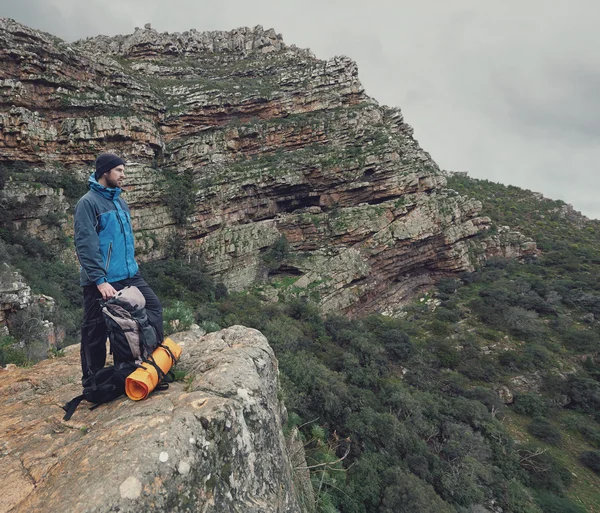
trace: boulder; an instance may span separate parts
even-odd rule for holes
[[[172,338],[183,346],[183,354],[177,368],[187,373],[183,381],[173,383],[167,391],[154,392],[146,401],[134,402],[125,397],[91,410],[84,400],[70,421],[64,421],[61,405],[80,393],[79,346],[70,346],[65,351],[65,356],[44,361],[30,369],[0,370],[0,440],[4,493],[0,495],[0,512],[64,511],[107,512],[171,511],[234,512],[300,512],[314,502],[306,470],[295,473],[293,466],[306,469],[304,458],[295,454],[291,464],[289,445],[298,453],[298,440],[285,440],[282,429],[286,419],[285,409],[278,398],[278,363],[266,339],[259,331],[239,326],[235,326],[204,336],[198,330],[176,334]]]

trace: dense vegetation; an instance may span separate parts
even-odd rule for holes
[[[275,303],[262,301],[260,290],[231,295],[208,276],[200,262],[175,259],[143,265],[141,270],[166,304],[165,323],[168,333],[196,321],[210,332],[236,323],[257,328],[266,335],[279,358],[284,399],[290,414],[287,429],[301,427],[320,512],[474,511],[542,512],[579,512],[600,510],[600,373],[598,369],[600,300],[600,222],[585,222],[559,202],[542,199],[526,190],[455,176],[448,183],[455,191],[482,200],[484,212],[498,225],[508,225],[537,240],[542,255],[524,262],[492,258],[479,270],[442,280],[428,295],[418,299],[397,319],[375,315],[352,321],[340,316],[323,316],[312,302],[296,299]],[[20,267],[34,288],[52,287],[62,309],[72,315],[80,292],[69,284],[69,270],[62,272],[58,262],[6,229],[1,230],[3,258]],[[280,241],[264,264],[272,269],[285,260],[287,252],[284,241]],[[503,385],[512,391],[513,398],[498,395]]]

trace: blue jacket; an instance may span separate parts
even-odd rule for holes
[[[133,277],[138,271],[138,266],[135,260],[134,247],[134,239],[131,223],[130,211],[124,200],[119,197],[121,188],[107,188],[97,182],[93,174],[88,181],[90,189],[78,202],[75,207],[74,223],[75,227],[75,243],[77,255],[81,265],[80,278],[80,284],[84,286],[106,282],[113,282]]]

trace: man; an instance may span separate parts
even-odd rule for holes
[[[81,265],[80,276],[80,283],[83,288],[84,309],[81,340],[82,380],[84,387],[90,384],[95,373],[104,367],[106,360],[106,344],[107,332],[99,301],[109,299],[125,286],[136,286],[146,298],[146,312],[150,323],[156,331],[158,342],[163,340],[162,306],[159,299],[141,276],[135,259],[134,248],[134,240],[129,209],[125,201],[120,197],[121,189],[125,176],[125,163],[117,154],[105,153],[98,156],[95,165],[96,170],[88,180],[90,190],[81,198],[75,207],[74,223],[75,227],[75,244],[78,258]]]

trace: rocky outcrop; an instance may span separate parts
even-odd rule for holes
[[[47,360],[30,369],[0,370],[0,444],[3,469],[3,492],[0,496],[0,512],[62,511],[127,512],[147,511],[260,512],[310,512],[313,501],[305,470],[294,470],[287,444],[297,444],[294,450],[295,466],[307,468],[302,456],[299,461],[297,442],[284,439],[282,428],[286,421],[285,407],[278,399],[277,361],[265,338],[257,330],[234,326],[203,337],[201,332],[185,332],[172,337],[185,348],[178,368],[187,372],[183,382],[175,382],[167,391],[155,392],[145,401],[133,402],[125,397],[90,411],[83,402],[71,420],[65,423],[60,405],[80,393],[79,346],[69,346],[64,357]],[[300,497],[299,490],[310,495]]]
[[[0,20],[0,153],[4,162],[20,162],[43,172],[58,163],[74,176],[85,175],[98,152],[110,150],[122,153],[129,163],[125,197],[132,208],[141,259],[156,259],[169,254],[171,236],[183,237],[189,253],[204,258],[212,272],[232,290],[243,289],[265,279],[274,283],[277,293],[311,295],[326,309],[357,314],[381,309],[404,299],[441,276],[472,268],[486,252],[477,236],[489,227],[489,219],[480,216],[481,205],[446,188],[446,178],[428,154],[421,149],[399,110],[383,107],[364,93],[355,62],[343,56],[321,61],[309,51],[286,45],[276,32],[258,27],[222,32],[160,34],[148,26],[125,36],[91,38],[71,45],[8,20]],[[531,248],[507,239],[489,241],[487,254],[526,254]],[[282,236],[288,240],[289,252],[276,265],[265,266],[265,257]],[[7,192],[16,182],[7,181]]]
[[[5,325],[7,316],[15,311],[26,308],[34,303],[34,296],[30,288],[26,283],[23,277],[17,272],[13,270],[5,263],[0,264],[0,325]]]

